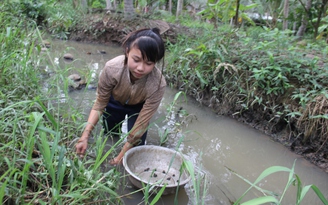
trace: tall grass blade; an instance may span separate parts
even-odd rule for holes
[[[32,103],[34,101],[28,100],[24,100],[26,101],[21,101],[10,105],[0,110],[0,115],[2,115],[6,112],[10,110],[19,105],[28,104],[28,103]]]
[[[55,128],[56,129],[53,129],[57,131],[59,128],[59,126],[57,122],[53,116],[44,105],[38,97],[36,100],[36,101],[41,107],[46,115],[46,117],[50,120],[52,124]]]
[[[311,185],[306,185],[308,186],[303,187],[300,195],[298,199],[298,200],[297,204],[301,204],[300,203],[303,199],[304,197],[311,187]]]
[[[102,145],[101,152],[100,151],[97,155],[96,161],[95,161],[93,169],[95,170],[99,168],[100,166],[107,158],[115,149],[124,139],[125,138],[122,138],[116,142],[104,155],[104,156],[101,157],[101,154],[105,146],[106,142],[106,141],[105,139]]]
[[[59,152],[59,156],[57,170],[57,189],[60,190],[65,176],[66,166],[65,162],[64,164],[65,155],[66,151],[64,147],[61,147]]]
[[[240,204],[243,205],[259,205],[267,203],[272,203],[279,204],[279,202],[275,197],[271,196],[265,196],[257,198],[256,198]]]
[[[290,186],[291,185],[295,182],[294,173],[295,173],[294,171],[296,160],[295,160],[293,164],[292,168],[289,173],[287,185],[285,187],[282,195],[281,195],[279,203],[281,203],[282,199],[283,199],[286,192]]]
[[[297,187],[296,202],[296,204],[299,204],[299,199],[301,198],[302,188],[302,183],[299,177],[297,176],[299,175],[296,175]]]
[[[319,198],[323,203],[324,205],[328,205],[328,201],[324,196],[317,186],[313,185],[311,185],[312,190],[316,193]]]
[[[251,185],[245,192],[234,204],[234,205],[238,205],[242,199],[251,189],[255,187],[261,191],[263,191],[263,189],[259,188],[256,184],[268,176],[274,173],[280,172],[282,171],[287,172],[291,172],[291,169],[287,168],[288,167],[276,166],[272,166],[263,171],[260,175],[255,181],[256,182],[252,183],[247,180],[231,170],[232,169],[228,169],[231,171],[237,176],[242,179],[246,182],[250,184]]]
[[[165,189],[167,184],[164,184],[164,185],[156,195],[155,197],[150,204],[151,205],[155,205],[162,195]]]
[[[25,142],[27,143],[25,145],[27,149],[27,155],[25,160],[25,164],[23,169],[21,173],[22,175],[22,186],[21,193],[23,196],[26,188],[26,187],[29,174],[29,169],[32,164],[33,164],[32,159],[32,155],[34,148],[35,140],[34,136],[38,125],[41,121],[42,119],[42,114],[34,112],[33,111],[32,116],[34,120],[34,124],[30,128],[28,137]]]
[[[262,172],[260,176],[258,177],[254,183],[255,184],[256,184],[268,176],[275,173],[280,172],[292,172],[292,170],[286,167],[280,166],[273,166],[266,169],[266,170]]]
[[[1,185],[0,192],[0,203],[4,202],[3,201],[4,195],[5,195],[5,191],[7,184],[7,180]]]
[[[42,132],[41,134],[40,132],[41,144],[39,144],[39,149],[42,155],[44,160],[43,160],[46,166],[47,170],[48,171],[51,178],[52,178],[53,182],[56,182],[55,171],[53,164],[53,157],[51,153],[52,152],[47,139],[46,136],[46,134]]]
[[[8,181],[11,177],[11,175],[17,171],[17,169],[13,168],[15,169],[9,169],[0,177],[0,181],[1,181],[7,176],[10,171],[11,173],[10,172],[9,176],[1,186],[0,191],[0,202],[2,203],[6,192],[5,191]]]
[[[144,197],[146,204],[149,200],[149,195],[150,183],[147,183],[146,185],[142,182],[141,181],[142,185],[142,186],[144,189],[143,194],[144,192]]]
[[[295,175],[297,182],[297,192],[296,205],[302,204],[301,203],[309,189],[312,188],[312,189],[323,203],[323,204],[328,205],[328,201],[327,200],[319,189],[314,185],[308,185],[304,187],[302,187],[302,183],[298,175]]]

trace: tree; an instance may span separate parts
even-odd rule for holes
[[[236,3],[236,10],[235,19],[235,23],[234,21],[235,26],[238,26],[238,22],[239,16],[238,16],[240,4],[240,0],[237,0]]]
[[[244,5],[240,3],[240,0],[218,0],[216,3],[215,0],[208,0],[207,5],[207,7],[203,10],[197,13],[197,15],[201,15],[203,19],[204,18],[211,21],[212,22],[214,22],[214,26],[216,29],[219,21],[223,23],[233,22],[232,19],[235,18],[235,22],[237,21],[236,25],[238,25],[238,20],[240,20],[240,17],[244,22],[244,20],[250,23],[250,24],[254,24],[253,20],[249,17],[245,11],[250,10],[256,7],[257,5],[258,4],[254,4]]]
[[[135,11],[133,5],[133,0],[124,0],[124,18],[128,20],[131,20],[135,15]]]
[[[106,8],[107,10],[111,10],[113,8],[111,0],[106,0]]]
[[[300,0],[299,1],[300,3],[304,9],[304,13],[302,17],[302,23],[297,33],[297,36],[300,37],[304,36],[308,23],[311,23],[313,30],[314,38],[318,37],[317,36],[321,21],[324,15],[326,15],[327,6],[328,4],[328,0],[319,0],[312,2],[312,0],[307,0],[305,4]]]
[[[308,0],[306,1],[306,5],[305,6],[301,0],[298,1],[303,5],[303,6],[306,13],[305,14],[304,13],[302,17],[301,26],[299,28],[297,33],[296,36],[300,37],[300,38],[304,36],[306,28],[307,28],[308,22],[309,21],[308,16],[311,16],[310,11],[312,3],[312,0]]]
[[[169,0],[168,5],[168,10],[171,15],[172,13],[172,0]]]
[[[322,17],[325,15],[327,9],[328,1],[328,0],[322,0],[318,9],[318,16],[314,25],[314,38],[316,38],[318,34],[318,30],[321,22]]]
[[[281,11],[282,0],[269,0],[270,4],[269,2],[269,7],[270,13],[272,17],[272,26],[274,29],[277,25],[277,23],[280,11]]]
[[[284,3],[284,13],[283,26],[283,30],[289,29],[288,28],[288,24],[289,8],[289,0],[285,0]]]
[[[82,7],[82,8],[86,9],[88,5],[87,0],[83,0],[81,1]]]
[[[183,0],[178,0],[177,5],[176,18],[178,18],[178,17],[182,12],[183,4]]]

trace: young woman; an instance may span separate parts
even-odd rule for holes
[[[99,78],[97,90],[97,99],[93,106],[88,119],[87,124],[76,146],[76,153],[83,156],[87,148],[88,140],[90,133],[99,120],[100,116],[103,115],[103,124],[105,132],[118,133],[119,127],[127,114],[128,118],[128,129],[129,133],[127,140],[119,154],[109,162],[113,165],[121,163],[123,157],[126,151],[134,146],[146,144],[145,143],[149,122],[159,106],[165,91],[166,83],[165,79],[160,70],[154,65],[164,57],[165,47],[158,28],[151,29],[143,29],[135,31],[127,35],[123,40],[124,55],[119,56],[107,62]]]

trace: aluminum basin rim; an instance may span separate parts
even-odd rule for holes
[[[165,186],[165,184],[159,183],[150,183],[143,179],[137,176],[132,172],[127,164],[127,157],[128,157],[130,153],[135,151],[135,149],[142,149],[149,148],[154,147],[152,148],[160,149],[171,152],[173,154],[175,154],[183,159],[182,154],[177,151],[167,148],[159,146],[151,145],[142,145],[144,146],[135,147],[133,148],[128,150],[125,154],[123,158],[123,165],[127,172],[134,178],[146,184],[153,185],[158,187],[162,187]],[[173,184],[169,185],[166,185],[166,187],[167,188],[173,188],[184,185],[189,182],[191,177],[190,176],[188,172],[184,172],[187,176],[187,178],[179,183],[178,185]]]

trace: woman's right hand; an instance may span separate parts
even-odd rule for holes
[[[82,138],[80,138],[77,143],[76,146],[76,151],[77,155],[80,155],[78,156],[83,157],[86,151],[88,144],[88,139]]]
[[[85,154],[88,144],[88,139],[94,127],[97,123],[99,119],[99,115],[100,115],[99,111],[91,109],[88,119],[87,124],[82,134],[75,147],[76,147],[76,153],[81,157],[83,157]]]

